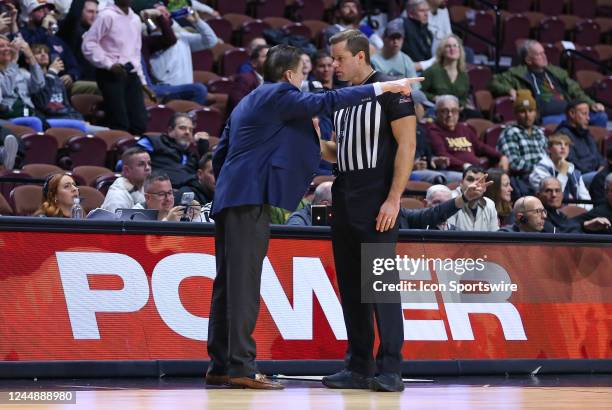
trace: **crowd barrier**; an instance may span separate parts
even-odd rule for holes
[[[55,219],[1,217],[0,222],[0,377],[152,376],[202,374],[207,362],[206,339],[212,280],[215,276],[214,227],[206,224],[184,223],[75,221]],[[436,232],[438,231],[402,231],[396,253],[411,258],[414,269],[409,275],[410,281],[427,286],[432,292],[407,292],[404,301],[404,370],[406,374],[451,374],[547,372],[612,372],[612,236],[588,235]],[[275,226],[263,269],[260,313],[255,333],[261,370],[272,373],[295,374],[321,374],[341,368],[346,349],[346,335],[336,283],[329,229],[324,227],[298,228]],[[453,278],[458,283],[512,283],[513,289],[458,293],[449,286]]]

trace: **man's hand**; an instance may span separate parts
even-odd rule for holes
[[[397,80],[382,82],[380,84],[383,92],[400,93],[404,95],[410,95],[412,89],[411,85],[417,83],[424,81],[425,77],[415,77],[411,78],[406,78]]]
[[[63,71],[64,71],[64,64],[62,60],[60,58],[56,58],[51,64],[48,69],[50,71],[56,74],[58,74]]]
[[[471,202],[483,196],[487,188],[495,182],[493,181],[486,182],[487,174],[484,174],[481,178],[475,181],[467,187],[467,188],[463,193],[470,203]]]
[[[190,24],[195,26],[200,18],[198,13],[197,13],[194,9],[192,13],[188,13],[185,17],[185,21],[186,19]]]
[[[434,156],[431,161],[432,163],[432,168],[437,169],[447,169],[450,164],[450,160],[448,157],[442,156]]]
[[[209,140],[210,136],[209,133],[202,131],[194,134],[194,141],[203,140]]]
[[[148,85],[144,84],[143,83],[142,88],[144,92],[151,101],[156,102],[157,102],[157,98],[153,90],[150,89]]]
[[[169,210],[168,214],[161,220],[166,221],[171,221],[176,222],[180,221],[180,220],[184,213],[185,206],[181,205],[177,206],[176,206]]]
[[[127,73],[124,67],[120,64],[116,63],[111,66],[110,71],[116,76],[121,78],[125,78],[127,77]]]
[[[0,14],[0,32],[3,32],[10,31],[12,24],[12,19],[8,12],[3,12],[5,13]]]
[[[590,107],[592,112],[601,112],[605,110],[605,108],[603,104],[599,103],[595,103]]]
[[[427,161],[422,159],[416,159],[413,166],[413,170],[423,170],[427,169]]]
[[[65,89],[70,89],[73,84],[73,80],[71,76],[67,74],[64,75],[60,77],[60,78],[64,84],[64,86],[67,88]]]
[[[37,64],[37,62],[28,43],[20,36],[17,36],[12,42],[11,44],[16,51],[23,53],[25,58],[28,59],[30,65]]]
[[[604,217],[598,217],[585,222],[584,222],[583,226],[584,230],[596,232],[599,231],[605,231],[611,229],[612,225],[608,219]]]
[[[391,229],[395,226],[396,220],[399,213],[400,205],[400,201],[388,198],[387,198],[381,207],[378,215],[376,219],[376,230],[380,232],[384,232]]]

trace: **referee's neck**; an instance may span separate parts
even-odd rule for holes
[[[371,65],[367,64],[361,67],[360,67],[351,80],[351,84],[354,85],[360,85],[364,83],[373,75],[374,71],[374,70]]]

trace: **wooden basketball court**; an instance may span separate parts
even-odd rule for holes
[[[287,389],[280,391],[259,391],[222,388],[207,388],[201,379],[133,379],[21,381],[3,382],[0,389],[3,393],[19,390],[35,391],[56,390],[70,390],[76,393],[76,404],[1,404],[0,408],[13,408],[38,410],[63,408],[110,409],[116,410],[131,409],[175,409],[180,410],[217,408],[227,410],[239,409],[262,410],[280,409],[285,410],[329,409],[446,409],[608,409],[612,408],[612,376],[522,376],[518,377],[470,377],[437,379],[431,382],[408,382],[403,393],[375,393],[367,391],[326,389],[317,381],[284,380]]]

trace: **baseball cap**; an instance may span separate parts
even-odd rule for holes
[[[47,7],[51,9],[55,8],[53,3],[51,1],[41,0],[26,0],[24,5],[25,11],[27,15],[31,14],[34,11],[42,7]]]
[[[393,37],[397,36],[404,37],[404,29],[403,24],[399,24],[402,23],[396,20],[395,20],[390,22],[389,22],[384,32],[384,37]]]
[[[514,102],[513,107],[515,112],[519,112],[525,110],[537,110],[536,102],[532,95],[530,90],[517,90],[517,96]]]

